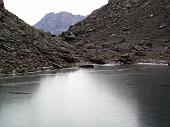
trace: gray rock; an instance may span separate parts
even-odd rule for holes
[[[94,65],[88,64],[82,64],[84,65],[79,65],[80,68],[94,68]]]
[[[134,62],[134,58],[133,60],[132,54],[124,54],[122,55],[121,55],[117,61],[118,62],[120,62],[122,64],[133,64]]]
[[[54,13],[50,13],[44,16],[39,22],[34,25],[35,28],[43,30],[46,32],[50,32],[53,35],[59,35],[63,32],[67,30],[68,30],[69,27],[84,19],[86,17],[84,16],[78,15],[74,15],[70,13],[66,12],[61,12],[56,14]]]
[[[31,72],[40,71],[48,69],[59,69],[64,67],[68,67],[72,66],[73,63],[77,61],[77,60],[74,55],[78,52],[74,50],[74,46],[71,45],[66,42],[65,42],[59,38],[53,37],[50,33],[46,33],[41,30],[38,30],[31,26],[30,26],[20,19],[15,15],[11,13],[4,8],[0,8],[0,11],[4,17],[5,20],[0,20],[0,28],[1,26],[0,33],[0,73],[5,74],[12,74],[14,69],[16,73],[24,73]]]
[[[64,38],[62,39],[66,41],[71,41],[75,40],[75,36],[76,37],[72,32],[64,32],[60,35]]]
[[[113,50],[119,52],[130,52],[133,46],[131,45],[133,44],[127,43],[121,43],[123,44],[119,44],[114,47]]]
[[[162,23],[161,23],[159,27],[157,28],[162,29],[163,29],[167,27],[167,25]]]

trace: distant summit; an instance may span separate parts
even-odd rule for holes
[[[64,31],[68,30],[69,27],[76,24],[78,22],[84,19],[85,17],[86,16],[76,15],[71,14],[73,13],[65,12],[56,13],[51,12],[51,13],[46,14],[39,22],[34,25],[35,28],[43,30],[46,32],[50,32],[51,34],[58,35],[62,33]]]

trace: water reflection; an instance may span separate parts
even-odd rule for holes
[[[168,76],[169,72],[165,71],[167,67],[150,66],[144,65],[146,66],[132,66],[128,67],[124,66],[115,66],[97,67],[92,70],[79,70],[74,72],[60,73],[56,75],[47,75],[40,78],[34,78],[38,82],[33,85],[20,85],[18,86],[16,81],[16,86],[4,88],[0,87],[0,126],[4,127],[8,127],[12,126],[17,127],[68,127],[136,127],[163,127],[169,125],[168,115],[170,116],[169,108],[170,104],[169,100],[170,98],[169,94],[170,89],[166,85],[170,80]],[[15,90],[31,92],[31,94],[22,94],[24,95],[17,94],[3,93],[5,89],[6,92],[11,90]],[[25,79],[20,78],[20,83],[25,81]],[[3,81],[3,85],[5,85],[5,81]],[[9,86],[10,79],[8,83]]]
[[[107,88],[107,82],[101,82],[101,79],[97,76],[90,73],[84,70],[81,70],[74,73],[71,73],[66,76],[57,76],[54,78],[48,78],[41,81],[41,85],[42,84],[38,93],[36,96],[38,101],[40,100],[38,109],[42,110],[39,112],[43,112],[44,116],[55,116],[60,122],[63,121],[62,125],[66,121],[72,126],[88,126],[99,126],[97,127],[104,126],[114,126],[112,125],[127,126],[129,123],[136,127],[137,121],[136,122],[137,117],[135,111],[135,107],[133,106],[134,102],[127,98],[123,99],[117,92],[118,91],[116,87],[112,86],[113,90],[109,92],[109,88]]]

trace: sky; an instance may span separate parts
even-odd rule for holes
[[[6,9],[15,14],[26,22],[31,25],[33,25],[39,21],[40,19],[44,17],[44,15],[50,12],[55,12],[55,13],[59,12],[64,11],[70,12],[74,14],[80,14],[85,16],[88,15],[94,10],[108,3],[108,0],[4,0],[5,6]]]

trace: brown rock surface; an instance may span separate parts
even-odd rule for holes
[[[66,33],[71,33],[75,35],[74,39],[69,42],[75,45],[77,45],[81,43],[83,46],[76,47],[85,51],[83,55],[86,56],[93,56],[95,55],[99,57],[103,58],[108,62],[112,62],[118,57],[125,53],[134,53],[138,50],[142,50],[142,58],[141,56],[141,52],[136,52],[137,61],[146,62],[150,62],[150,59],[154,59],[156,61],[165,61],[170,60],[170,54],[168,54],[170,45],[170,1],[168,0],[110,0],[108,4],[96,10],[91,14],[84,20],[71,27]],[[85,45],[91,45],[94,47],[89,49]]]
[[[14,72],[19,73],[35,72],[37,71],[49,69],[56,69],[73,66],[72,65],[76,62],[80,62],[78,61],[82,58],[77,58],[76,54],[75,54],[77,51],[74,47],[58,38],[54,37],[50,34],[36,29],[30,26],[13,14],[8,11],[4,8],[0,8],[0,63],[0,74],[10,74]]]

